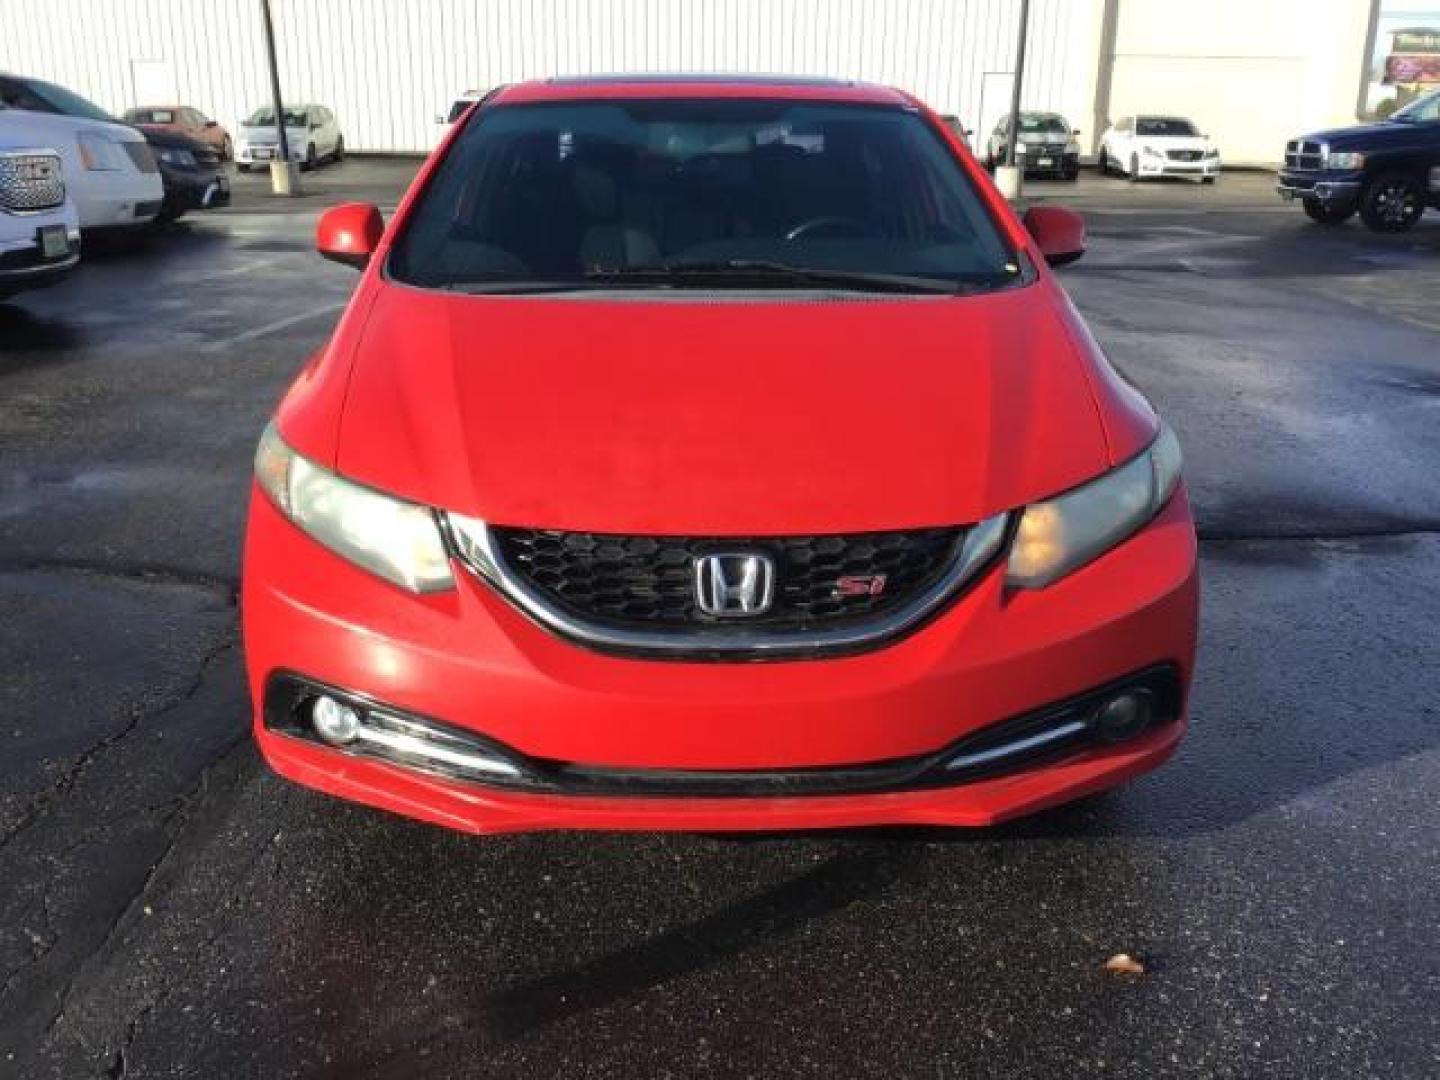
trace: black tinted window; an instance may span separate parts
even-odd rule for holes
[[[416,284],[438,286],[495,281],[582,281],[595,270],[761,260],[814,269],[916,275],[979,284],[1009,282],[1019,271],[966,174],[930,125],[914,112],[893,108],[772,101],[641,101],[495,107],[484,111],[462,132],[419,201],[397,243],[389,269],[396,278]]]

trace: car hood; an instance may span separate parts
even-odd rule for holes
[[[183,149],[197,153],[210,150],[209,146],[168,126],[152,125],[136,125],[152,146],[175,149]]]
[[[241,140],[245,142],[278,142],[278,128],[272,125],[255,127],[247,126],[241,126]],[[287,140],[303,142],[308,136],[308,129],[303,126],[298,127],[286,125]]]
[[[710,299],[466,296],[380,284],[352,364],[334,462],[341,474],[408,498],[502,524],[607,532],[733,535],[864,531],[969,522],[1073,486],[1107,468],[1107,446],[1094,395],[1062,313],[1063,295],[1045,282],[976,297]]]
[[[1392,145],[1403,145],[1427,139],[1436,140],[1433,125],[1427,133],[1425,125],[1388,121],[1373,124],[1359,125],[1333,129],[1305,135],[1304,141],[1326,142],[1332,149],[1377,149]]]

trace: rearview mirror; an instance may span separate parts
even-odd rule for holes
[[[1058,207],[1038,206],[1026,211],[1022,221],[1050,266],[1061,266],[1074,262],[1084,254],[1086,241],[1084,221],[1077,212]]]
[[[317,223],[316,232],[316,248],[320,255],[327,259],[357,268],[365,267],[378,247],[384,230],[384,223],[379,209],[371,203],[348,203],[333,207],[322,214]]]

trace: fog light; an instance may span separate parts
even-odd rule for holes
[[[343,745],[352,742],[359,734],[361,722],[360,717],[355,709],[327,695],[320,695],[311,705],[311,722],[316,732],[323,740],[334,745]]]
[[[1097,738],[1108,743],[1117,743],[1133,738],[1142,732],[1150,723],[1153,713],[1151,693],[1144,690],[1130,690],[1113,697],[1099,708],[1091,721]]]

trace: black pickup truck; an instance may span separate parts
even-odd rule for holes
[[[1307,215],[1318,223],[1330,225],[1342,223],[1357,212],[1372,231],[1401,233],[1415,226],[1427,207],[1440,209],[1440,90],[1417,99],[1382,122],[1311,134],[1287,143],[1284,168],[1279,173],[1277,191],[1287,200],[1300,199]]]

